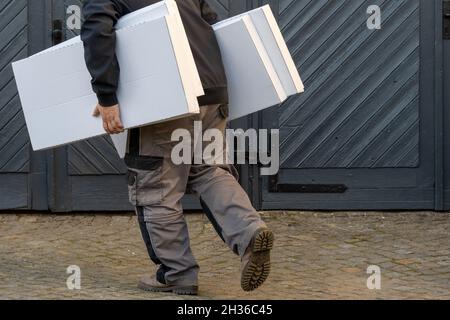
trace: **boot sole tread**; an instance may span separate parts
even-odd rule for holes
[[[257,232],[252,241],[252,254],[246,266],[244,267],[241,278],[241,286],[244,291],[253,291],[262,285],[268,277],[271,269],[270,256],[270,251],[273,248],[274,238],[273,232],[267,229],[264,229]]]

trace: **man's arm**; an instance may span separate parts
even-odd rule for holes
[[[120,15],[119,9],[115,2],[110,0],[86,0],[83,6],[83,14],[84,22],[81,31],[81,38],[84,44],[86,65],[92,77],[92,84],[94,92],[97,94],[100,104],[104,106],[112,106],[117,104],[117,99],[116,94],[119,76],[120,71],[115,52],[116,38],[114,27]]]
[[[200,0],[201,13],[204,20],[208,22],[211,26],[212,25],[219,21],[218,15],[209,5],[206,1],[207,0]]]
[[[116,36],[114,27],[121,14],[121,7],[113,0],[86,0],[83,6],[83,17],[84,21],[81,32],[81,38],[84,44],[86,65],[92,77],[92,87],[97,96],[99,104],[95,107],[94,116],[102,115],[105,131],[109,133],[118,133],[123,131],[123,127],[121,121],[116,93],[118,85],[120,70],[115,52],[116,42]]]

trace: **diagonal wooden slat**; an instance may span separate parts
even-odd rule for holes
[[[281,133],[281,160],[283,168],[321,168],[416,167],[419,163],[419,126],[415,125],[419,120],[419,72],[420,68],[419,51],[420,47],[419,14],[420,0],[400,0],[396,1],[376,0],[365,1],[341,0],[332,1],[280,0],[280,24],[291,51],[305,81],[306,92],[302,95],[291,98],[279,109],[279,121]],[[383,23],[382,30],[368,30],[366,23],[367,16],[366,9],[370,4],[378,4],[382,10]]]
[[[406,44],[410,44],[406,47],[404,42],[399,42],[391,48],[396,50],[392,52],[386,50],[382,47],[374,53],[374,57],[384,58],[376,60],[378,62],[361,64],[354,73],[351,83],[345,83],[340,84],[339,88],[330,95],[324,97],[313,116],[307,119],[317,125],[314,127],[309,127],[302,131],[302,137],[298,138],[297,142],[302,143],[309,139],[316,139],[317,137],[313,134],[318,128],[329,125],[328,120],[335,121],[331,118],[340,110],[345,110],[353,107],[349,101],[355,94],[371,94],[366,89],[380,84],[384,80],[385,74],[379,72],[382,70],[388,74],[398,64],[416,48],[415,38],[411,38]]]
[[[383,131],[380,131],[377,137],[368,145],[364,148],[363,152],[359,153],[350,163],[351,166],[360,167],[376,167],[376,161],[381,157],[388,158],[394,142],[401,138],[412,125],[418,121],[416,109],[417,109],[418,101],[417,99],[411,103],[388,124]]]
[[[340,162],[350,166],[349,159],[353,159],[364,147],[369,145],[391,122],[394,118],[412,103],[417,107],[418,78],[418,74],[416,74],[408,80],[381,108],[374,110],[367,120],[359,126],[356,130],[351,132],[351,136],[347,139],[343,139],[343,143],[337,145],[336,148],[326,161],[326,166],[331,167],[339,166]],[[347,126],[353,125],[348,122]]]
[[[283,111],[280,116],[280,125],[284,125],[288,118],[295,118],[293,112],[301,113],[304,117],[308,116],[309,112],[315,110],[315,103],[319,100],[315,99],[312,104],[311,101],[318,92],[322,92],[326,95],[330,94],[336,87],[336,85],[344,81],[350,76],[351,72],[368,58],[376,48],[387,41],[390,42],[392,39],[391,35],[397,32],[402,26],[404,21],[411,13],[414,8],[409,8],[399,7],[399,3],[395,1],[389,1],[383,9],[385,22],[382,32],[368,32],[365,21],[359,21],[359,27],[352,27],[356,30],[341,43],[334,46],[330,45],[330,52],[328,56],[324,57],[313,57],[316,59],[308,62],[313,71],[308,74],[308,69],[300,69],[305,79],[305,85],[309,88],[303,95],[295,97],[283,106]]]
[[[26,57],[28,52],[28,13],[26,0],[18,0],[16,1],[2,1],[0,4],[0,173],[24,173],[29,171],[30,150],[28,133],[26,129],[25,122],[21,109],[16,87],[11,66],[12,61],[18,60]]]

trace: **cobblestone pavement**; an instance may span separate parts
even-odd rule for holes
[[[192,241],[192,246],[201,267],[200,282],[200,296],[189,299],[373,299],[413,299],[450,298],[450,214],[418,212],[404,213],[394,212],[388,213],[273,212],[261,214],[276,234],[276,243],[273,253],[273,271],[265,285],[253,293],[242,292],[239,285],[239,259],[228,250],[215,233],[212,226],[202,214],[191,214],[187,215]],[[136,288],[137,279],[143,274],[152,272],[154,268],[150,263],[134,216],[130,214],[112,215],[45,215],[12,213],[0,215],[0,299],[181,299],[173,295],[142,292]],[[81,269],[81,290],[68,290],[66,284],[66,268],[70,265],[78,265]],[[370,264],[381,267],[381,290],[368,290],[367,285],[367,269]]]

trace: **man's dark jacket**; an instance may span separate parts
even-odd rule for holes
[[[93,90],[97,95],[99,102],[102,106],[111,106],[119,103],[116,94],[119,78],[120,68],[115,53],[116,37],[114,27],[120,17],[149,5],[159,2],[158,0],[85,0],[83,7],[83,17],[84,21],[81,32],[81,38],[84,43],[86,64],[91,75]],[[178,0],[177,2],[180,13],[206,95],[199,98],[200,105],[219,104],[228,104],[227,81],[217,40],[211,25],[218,21],[218,16],[204,0]],[[142,41],[153,41],[150,37]],[[157,46],[158,42],[153,44]]]

